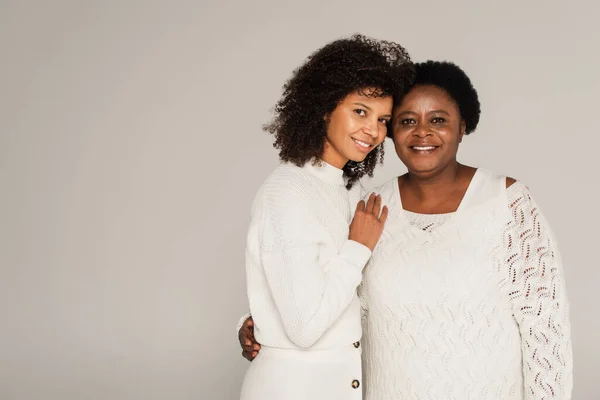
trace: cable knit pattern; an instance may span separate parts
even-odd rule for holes
[[[268,177],[255,198],[247,240],[246,267],[249,303],[255,326],[255,337],[262,345],[279,348],[330,348],[347,346],[361,338],[360,307],[356,289],[362,278],[362,271],[372,252],[361,244],[347,239],[352,212],[360,197],[360,188],[346,189],[342,171],[325,163],[317,167],[309,163],[303,167],[283,163]]]
[[[483,170],[478,170],[457,212],[443,215],[425,215],[406,212],[402,208],[396,179],[378,189],[390,209],[390,215],[382,237],[365,272],[365,277],[359,289],[363,310],[363,368],[365,372],[366,400],[412,399],[501,400],[571,399],[572,362],[568,305],[556,241],[527,188],[519,181],[506,190],[504,178],[494,176]]]

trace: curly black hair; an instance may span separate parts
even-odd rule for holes
[[[326,118],[348,94],[357,91],[369,96],[392,96],[395,101],[402,95],[414,77],[414,67],[406,50],[398,44],[366,37],[362,35],[354,35],[330,43],[310,55],[303,65],[296,69],[289,80],[284,84],[282,97],[275,106],[273,120],[264,126],[264,130],[275,136],[274,147],[278,149],[280,160],[301,166],[313,159],[319,163],[324,150],[327,126]],[[347,189],[351,187],[354,182],[366,174],[372,177],[377,161],[383,162],[383,144],[374,150],[361,162],[350,161],[343,167],[344,175],[348,178]]]
[[[416,74],[412,87],[419,85],[434,85],[444,90],[455,102],[458,106],[461,116],[465,123],[466,127],[465,134],[470,134],[475,130],[479,122],[481,112],[479,98],[476,90],[472,84],[470,79],[462,69],[452,62],[444,61],[434,61],[430,60],[425,62],[415,64]]]

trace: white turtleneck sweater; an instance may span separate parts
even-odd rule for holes
[[[330,348],[348,346],[361,338],[360,302],[355,291],[362,279],[362,272],[372,252],[363,245],[348,239],[349,227],[355,207],[361,196],[359,183],[350,192],[346,189],[342,170],[322,162],[322,166],[313,166],[310,162],[301,168],[289,163],[282,164],[269,176],[256,195],[251,212],[251,221],[247,237],[246,260],[247,286],[250,309],[255,325],[255,338],[264,346],[283,348]]]

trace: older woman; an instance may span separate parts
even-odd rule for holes
[[[365,271],[359,294],[363,307],[365,387],[367,400],[408,399],[536,399],[571,399],[572,360],[568,306],[561,261],[556,241],[547,222],[526,186],[521,182],[459,163],[456,158],[460,142],[477,127],[480,111],[477,93],[465,73],[453,63],[431,61],[417,65],[416,82],[394,109],[391,133],[397,153],[409,172],[392,180],[377,190],[389,208],[389,216],[382,236]]]
[[[529,399],[570,398],[572,379],[571,343],[567,301],[561,262],[556,241],[545,218],[524,183],[457,162],[457,150],[464,136],[473,132],[478,124],[480,109],[477,93],[465,73],[453,63],[427,62],[418,65],[416,83],[395,108],[392,129],[396,152],[408,169],[408,173],[392,180],[378,189],[390,210],[387,226],[369,264],[360,290],[365,311],[365,360],[367,399]]]

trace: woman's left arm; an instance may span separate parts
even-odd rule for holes
[[[507,256],[512,282],[511,299],[514,315],[519,326],[522,341],[523,370],[525,399],[531,400],[552,399],[571,399],[573,367],[569,307],[561,259],[555,238],[548,223],[525,186],[518,182],[508,189],[509,197],[509,208],[512,214],[512,218],[509,224],[509,235],[506,239],[510,249]]]

